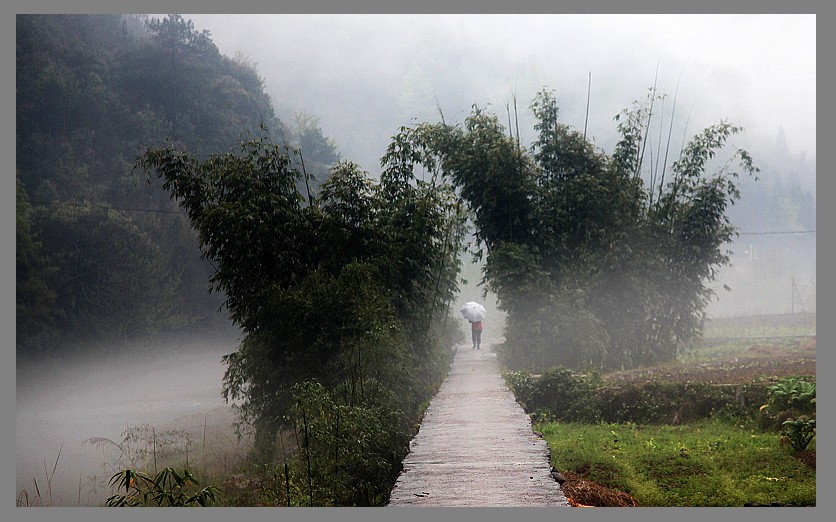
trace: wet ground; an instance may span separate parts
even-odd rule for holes
[[[426,411],[419,431],[411,443],[410,452],[404,460],[404,468],[391,493],[389,506],[464,506],[483,507],[506,506],[570,506],[558,483],[550,476],[549,452],[546,442],[533,434],[530,420],[503,381],[495,355],[487,343],[478,351],[467,345],[459,346],[448,376]]]

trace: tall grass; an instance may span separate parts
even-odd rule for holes
[[[749,502],[764,504],[780,503],[785,506],[816,506],[816,471],[805,464],[789,449],[781,445],[780,434],[763,433],[754,425],[731,424],[715,420],[707,420],[681,426],[640,426],[629,424],[546,423],[537,427],[550,446],[552,465],[558,470],[575,472],[599,484],[629,493],[643,506],[741,506]],[[808,449],[815,449],[815,440]]]
[[[38,482],[37,477],[33,477],[33,493],[30,497],[28,490],[23,490],[18,493],[15,504],[19,507],[51,507],[55,505],[53,500],[52,489],[53,481],[63,449],[63,444],[59,450],[50,472],[48,468],[46,460],[44,460],[44,480],[42,483],[46,488],[42,494],[41,487]]]
[[[84,469],[79,471],[75,506],[102,506],[106,497],[117,492],[110,481],[113,475],[127,468],[153,476],[165,468],[188,469],[201,484],[220,484],[245,468],[245,456],[251,447],[250,437],[245,433],[238,439],[232,424],[233,417],[227,408],[219,408],[211,412],[180,417],[163,428],[146,424],[126,426],[120,437],[114,439],[96,436],[84,440],[82,446],[92,448],[91,465],[95,471],[91,474]],[[53,497],[56,471],[62,465],[60,449],[54,462],[45,460],[43,473],[33,478],[30,486],[17,492],[16,505],[20,507],[67,506],[67,498]]]

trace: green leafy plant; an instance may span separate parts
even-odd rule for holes
[[[644,161],[653,103],[660,98],[654,87],[647,99],[616,117],[622,137],[611,156],[601,152],[585,135],[560,122],[555,94],[541,90],[532,103],[538,135],[528,151],[500,122],[499,117],[475,107],[463,125],[418,125],[406,145],[429,146],[439,152],[444,176],[453,183],[472,212],[477,257],[485,256],[483,285],[496,294],[499,308],[506,312],[505,344],[500,353],[501,361],[510,369],[540,372],[559,364],[579,370],[633,368],[674,360],[679,350],[700,338],[706,307],[714,293],[707,284],[729,259],[723,247],[735,234],[725,211],[740,197],[737,182],[738,173],[757,174],[751,156],[743,149],[728,151],[731,160],[719,167],[714,159],[741,128],[724,121],[705,129],[682,148],[678,160],[660,167]],[[668,152],[657,150],[658,158]]]
[[[187,213],[205,257],[217,268],[210,281],[214,289],[223,292],[233,321],[244,333],[238,350],[225,357],[224,398],[235,403],[241,425],[254,428],[253,459],[263,464],[273,463],[279,430],[298,432],[297,450],[304,465],[298,484],[306,505],[381,504],[397,477],[397,456],[402,454],[419,406],[435,392],[443,377],[450,357],[442,343],[449,338],[450,308],[455,296],[467,215],[452,186],[437,175],[435,152],[410,141],[407,129],[397,135],[381,162],[384,171],[376,181],[352,163],[340,161],[314,193],[307,190],[308,173],[295,167],[283,148],[265,137],[242,142],[237,150],[200,160],[195,154],[174,149],[148,149],[135,166],[163,186]],[[337,468],[342,479],[361,482],[360,489],[349,487],[321,492],[318,469]],[[295,386],[304,382],[318,382],[322,387],[305,391]],[[425,178],[414,177],[418,165],[433,173]],[[372,449],[350,445],[343,440],[369,442]],[[343,491],[361,491],[355,496]]]
[[[110,481],[111,486],[125,490],[125,494],[119,494],[109,497],[106,502],[107,507],[165,506],[170,507],[195,506],[208,506],[214,504],[221,491],[216,487],[211,485],[201,488],[196,478],[185,468],[180,474],[175,469],[168,467],[156,474],[153,478],[142,472],[125,469],[113,475]]]
[[[784,377],[768,387],[768,401],[759,408],[761,415],[760,422],[763,429],[772,429],[784,432],[787,430],[784,422],[793,420],[802,416],[815,416],[816,398],[816,384],[799,377]],[[795,433],[802,433],[806,431],[800,426],[792,427],[788,429]],[[803,440],[803,436],[798,441]]]
[[[798,410],[809,413],[815,410],[816,392],[816,383],[807,381],[796,377],[785,377],[780,379],[776,384],[772,385],[768,388],[770,396],[767,404],[761,407],[762,409],[771,408],[777,411],[794,410]]]
[[[788,419],[782,423],[782,432],[781,444],[789,444],[796,452],[800,452],[806,449],[816,434],[816,420],[804,416],[794,419]]]
[[[503,376],[507,385],[512,391],[518,401],[526,405],[531,401],[536,384],[537,379],[529,373],[525,371],[510,371],[504,373]]]

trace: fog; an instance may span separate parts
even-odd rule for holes
[[[816,197],[816,15],[754,14],[727,15],[471,14],[360,15],[294,14],[183,14],[200,30],[208,30],[221,53],[255,65],[281,119],[289,125],[300,112],[317,117],[325,136],[333,140],[341,155],[374,175],[391,137],[400,127],[421,121],[463,123],[474,104],[496,113],[504,124],[509,112],[518,120],[521,142],[530,145],[535,135],[529,104],[540,89],[554,89],[563,122],[586,132],[601,149],[610,153],[618,137],[616,115],[647,94],[651,86],[667,96],[659,112],[678,115],[671,154],[678,152],[684,138],[725,119],[745,129],[729,145],[749,149],[758,165],[771,172],[763,184],[775,183],[775,176],[788,176]],[[815,228],[791,222],[770,225],[753,191],[743,190],[743,201],[729,213],[743,235],[730,248],[732,265],[721,270],[712,285],[719,298],[709,306],[709,314],[717,316],[791,312],[800,299],[808,311],[815,311]],[[800,234],[772,236],[775,231],[804,231]],[[479,294],[479,288],[468,287],[465,294]]]
[[[516,97],[523,143],[530,143],[533,131],[528,106],[537,91],[545,87],[556,90],[564,122],[583,129],[589,93],[589,132],[603,148],[609,148],[616,136],[613,117],[656,83],[659,91],[678,98],[679,111],[691,114],[690,129],[697,130],[726,118],[746,128],[746,141],[768,140],[770,149],[779,130],[784,129],[790,149],[816,154],[816,15],[523,15],[458,14],[454,15],[379,15],[183,14],[200,30],[208,30],[220,51],[230,57],[236,56],[255,64],[280,115],[288,123],[298,111],[318,116],[325,135],[333,138],[344,157],[374,173],[391,135],[412,121],[438,121],[440,108],[448,122],[462,122],[474,103],[504,115],[506,105]]]
[[[223,373],[222,356],[233,351],[237,345],[231,336],[213,340],[163,343],[150,353],[138,347],[133,355],[92,356],[41,362],[30,368],[18,368],[16,422],[16,495],[25,490],[31,502],[39,490],[41,503],[54,506],[101,505],[111,491],[102,487],[112,475],[119,456],[110,445],[96,447],[83,441],[95,437],[103,437],[120,444],[127,430],[146,424],[153,426],[159,435],[164,429],[189,430],[193,443],[190,450],[201,456],[204,421],[213,429],[223,429],[233,440],[232,417],[221,395]],[[141,444],[134,442],[135,451]]]
[[[563,122],[587,131],[599,147],[609,152],[617,138],[613,117],[653,87],[677,99],[677,109],[692,133],[726,118],[746,129],[733,145],[750,149],[757,163],[758,153],[770,151],[781,134],[791,154],[803,154],[812,168],[798,171],[799,182],[815,195],[816,119],[816,16],[808,15],[302,15],[184,14],[200,30],[207,29],[222,54],[254,63],[281,119],[290,125],[299,112],[317,117],[324,134],[333,140],[342,155],[374,175],[391,137],[400,127],[420,120],[462,123],[475,103],[502,116],[516,107],[522,143],[534,140],[533,120],[527,106],[541,88],[555,89]],[[101,502],[102,492],[92,493],[90,477],[104,474],[102,454],[81,443],[92,436],[119,441],[125,429],[146,423],[202,429],[203,415],[219,415],[208,422],[228,422],[229,418],[216,412],[224,405],[221,390],[224,368],[219,358],[235,349],[235,338],[223,338],[193,346],[179,341],[147,358],[144,353],[56,363],[18,371],[16,421],[16,493],[26,489],[32,496],[35,479],[45,499],[47,478],[58,460],[52,486],[53,506]],[[742,235],[734,249],[731,266],[723,269],[713,286],[722,299],[709,308],[713,315],[815,311],[816,294],[815,233],[795,235]],[[477,283],[478,267],[471,267],[456,308],[471,300],[487,303],[486,339],[499,339],[503,317],[491,295],[483,297]],[[738,215],[748,233],[777,231],[760,227],[758,215]],[[787,223],[783,231],[799,231],[797,223]],[[730,294],[722,291],[726,283],[734,289]]]

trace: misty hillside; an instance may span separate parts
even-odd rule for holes
[[[17,15],[17,341],[18,355],[50,352],[58,345],[109,343],[163,331],[228,327],[228,316],[221,311],[224,296],[208,293],[213,266],[203,260],[186,216],[155,183],[132,171],[135,160],[146,148],[171,146],[196,152],[200,157],[229,150],[248,135],[262,135],[291,148],[304,147],[306,171],[320,179],[338,156],[335,147],[322,135],[314,118],[301,116],[292,130],[276,117],[257,70],[245,61],[222,56],[206,31],[198,32],[189,21],[176,16],[160,20],[118,15]]]

